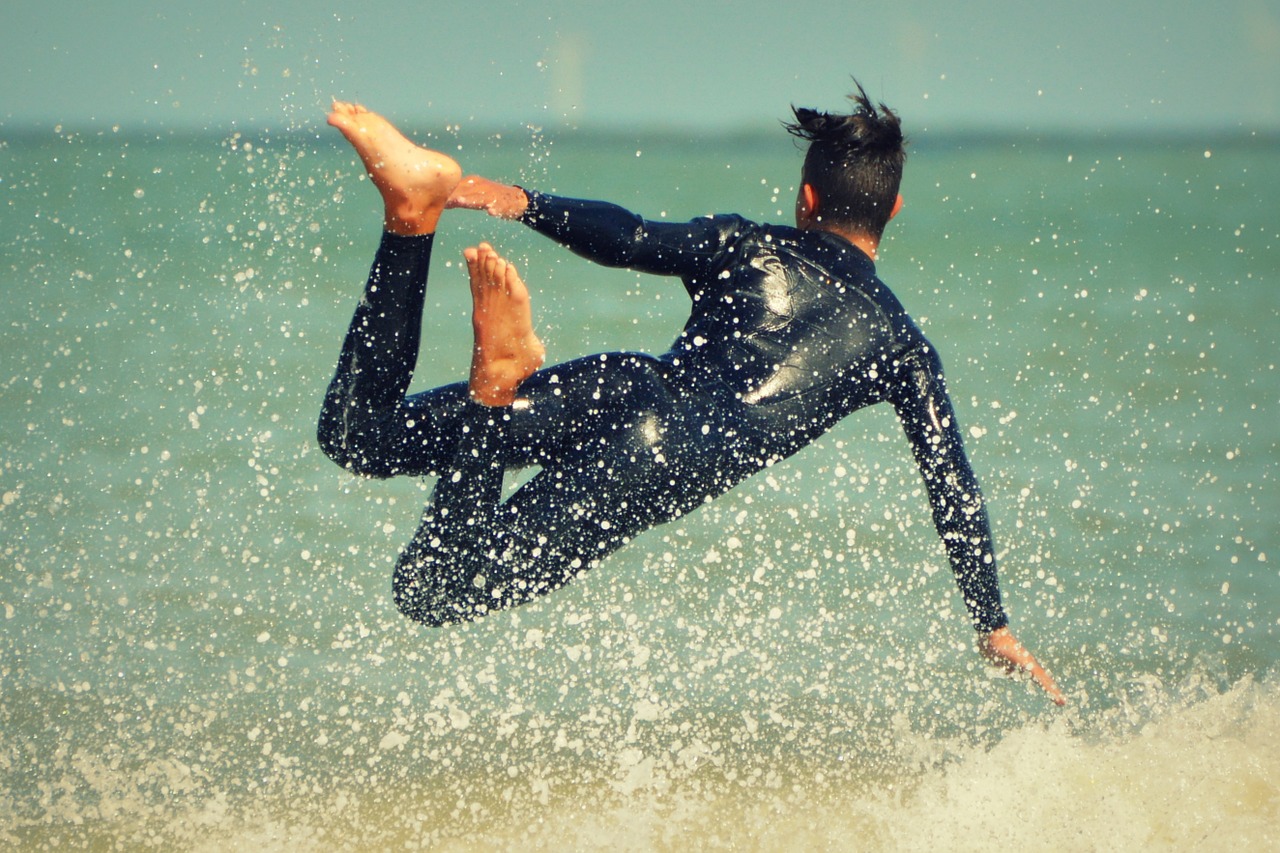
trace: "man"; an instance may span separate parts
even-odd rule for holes
[[[872,104],[860,86],[849,116],[797,110],[790,132],[809,141],[793,227],[762,225],[731,215],[680,223],[648,222],[612,204],[557,198],[461,173],[454,160],[412,144],[383,118],[356,105],[336,103],[329,119],[355,148],[384,200],[384,235],[319,417],[319,443],[336,463],[367,477],[439,474],[431,504],[397,564],[392,587],[401,612],[429,626],[461,621],[532,600],[568,582],[643,531],[692,511],[761,469],[800,450],[852,411],[880,401],[895,406],[926,484],[935,522],[987,657],[1010,670],[1025,668],[1059,705],[1065,701],[1049,676],[1010,633],[1000,599],[992,539],[978,484],[970,469],[935,351],[874,271],[876,251],[884,226],[899,210],[904,141],[896,114]],[[527,289],[514,268],[487,244],[464,251],[472,291],[474,344],[470,380],[406,397],[418,343],[433,234],[445,208],[473,209],[525,224],[597,263],[681,278],[692,300],[691,317],[666,354],[605,353],[540,370],[545,351],[533,329]],[[504,503],[500,498],[504,471],[531,465],[542,469]]]

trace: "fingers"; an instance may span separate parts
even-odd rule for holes
[[[1061,706],[1066,704],[1066,698],[1057,687],[1051,676],[1047,673],[1030,652],[1026,652],[1027,662],[1022,664],[1022,668],[1029,672],[1034,682],[1040,686],[1049,696],[1054,703]]]
[[[473,196],[476,180],[476,176],[465,176],[454,189],[445,203],[446,209],[476,209]]]
[[[1012,673],[1020,669],[1029,673],[1032,678],[1049,696],[1054,703],[1061,706],[1066,704],[1066,699],[1052,678],[1041,666],[1029,650],[1025,648],[1007,628],[1001,628],[982,638],[980,645],[982,653],[993,663]]]
[[[445,203],[446,209],[466,209],[490,212],[489,209],[493,201],[490,188],[491,182],[486,179],[476,175],[470,175],[464,177],[454,189]]]
[[[523,191],[513,186],[499,183],[477,175],[471,175],[463,178],[454,189],[444,205],[448,209],[466,209],[482,211],[493,217],[511,220],[518,219],[527,208],[527,197]]]
[[[1037,666],[1032,673],[1032,677],[1046,692],[1054,703],[1059,706],[1065,706],[1067,702],[1065,695],[1059,690],[1051,677],[1041,668]]]

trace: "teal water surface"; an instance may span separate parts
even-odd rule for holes
[[[356,480],[329,463],[314,444],[314,417],[379,235],[378,204],[354,157],[319,127],[282,133],[8,132],[0,143],[5,309],[0,365],[0,840],[10,846],[361,849],[407,846],[600,849],[1035,847],[1222,847],[1265,841],[1278,827],[1280,605],[1276,500],[1280,237],[1271,208],[1280,188],[1275,139],[934,137],[919,139],[908,164],[905,209],[884,243],[878,269],[939,348],[1000,545],[1004,595],[1015,627],[1072,699],[1065,710],[981,664],[905,441],[890,409],[860,411],[815,445],[688,518],[645,535],[575,584],[529,607],[449,630],[424,630],[400,618],[389,599],[390,564],[414,528],[430,483]],[[683,219],[719,211],[787,221],[801,155],[783,135],[507,134],[418,133],[475,171],[551,191],[615,200],[651,218]],[[448,213],[437,243],[415,388],[463,378],[471,346],[461,248],[487,238],[517,262],[534,292],[536,321],[554,360],[611,348],[662,351],[683,323],[688,302],[678,282],[595,268],[513,224]]]

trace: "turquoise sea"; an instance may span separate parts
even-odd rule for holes
[[[1280,832],[1280,370],[1279,140],[1274,137],[918,134],[908,165],[905,208],[883,247],[879,270],[940,349],[1001,548],[1003,590],[1015,630],[1057,677],[1071,704],[1055,709],[1028,683],[994,673],[980,661],[901,430],[887,407],[857,413],[818,444],[680,522],[645,535],[575,584],[531,606],[446,631],[422,629],[399,617],[389,597],[391,560],[413,531],[430,483],[358,481],[324,459],[313,438],[318,405],[379,236],[377,196],[335,133],[318,122],[300,128],[193,133],[102,128],[0,128],[0,268],[4,292],[0,373],[0,847],[21,849],[344,850],[717,850],[1260,849]],[[567,131],[464,132],[441,124],[412,130],[474,171],[552,191],[617,201],[653,218],[684,219],[721,210],[787,221],[801,155],[780,130],[724,135]],[[460,212],[446,215],[436,249],[418,387],[464,377],[470,348],[462,247],[487,238],[518,262],[534,293],[536,322],[556,360],[605,349],[665,349],[688,309],[679,283],[595,268],[514,225]]]

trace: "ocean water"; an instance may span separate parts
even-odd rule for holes
[[[1059,710],[1026,682],[994,673],[980,661],[906,445],[890,409],[863,410],[812,447],[693,515],[642,537],[575,584],[531,606],[445,631],[421,629],[397,615],[388,591],[392,559],[412,532],[430,483],[356,480],[326,461],[313,440],[316,411],[379,235],[378,204],[354,157],[320,123],[286,130],[192,134],[101,129],[0,129],[0,212],[5,303],[0,379],[0,846],[23,849],[358,850],[391,849],[1258,849],[1280,829],[1280,542],[1278,536],[1279,149],[1275,138],[920,136],[907,166],[906,208],[884,244],[879,271],[940,348],[1001,550],[1003,590],[1014,629],[1058,679],[1071,704]],[[417,136],[458,156],[467,169],[552,191],[615,200],[653,218],[683,219],[721,210],[786,221],[801,155],[780,132],[704,137],[673,133],[470,133],[425,126]],[[611,348],[665,349],[688,309],[679,283],[593,267],[516,226],[461,212],[446,215],[436,249],[417,388],[464,377],[470,348],[462,247],[487,238],[520,264],[553,360]]]

